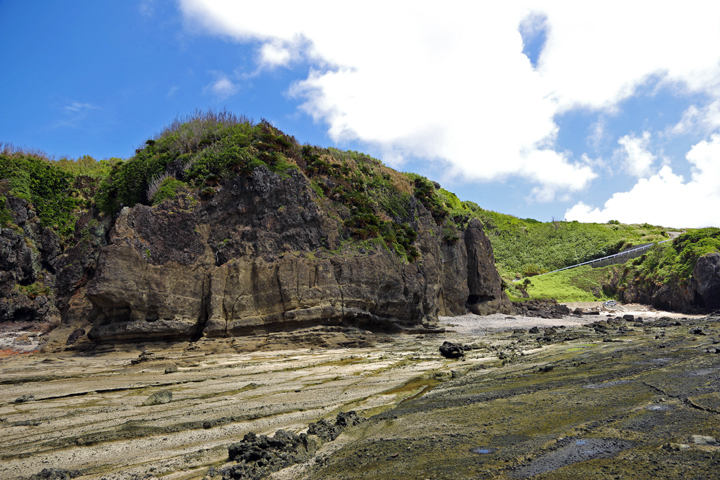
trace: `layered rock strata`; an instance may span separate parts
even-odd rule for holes
[[[88,336],[95,341],[117,341],[156,338],[196,339],[202,336],[219,337],[287,330],[318,325],[351,325],[370,329],[399,331],[433,327],[439,315],[464,314],[468,309],[486,314],[512,308],[503,292],[489,242],[478,220],[471,220],[461,241],[449,242],[442,240],[441,230],[420,202],[413,202],[412,226],[418,233],[416,244],[421,257],[411,264],[381,244],[370,242],[345,242],[339,236],[342,224],[319,206],[320,201],[301,172],[291,170],[285,179],[262,167],[247,177],[238,176],[223,183],[211,199],[199,202],[183,196],[154,207],[139,205],[121,211],[109,236],[109,244],[101,250],[96,272],[86,292],[94,307],[94,325]]]

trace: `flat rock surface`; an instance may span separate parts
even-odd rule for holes
[[[165,479],[222,478],[222,469],[229,466],[228,447],[249,432],[272,435],[278,428],[301,434],[311,422],[333,418],[341,411],[354,410],[369,419],[322,446],[310,461],[271,474],[273,479],[408,478],[713,478],[720,464],[720,447],[713,442],[696,442],[694,438],[720,438],[720,353],[720,316],[667,318],[639,324],[604,314],[551,320],[536,318],[453,317],[441,319],[451,331],[435,335],[383,335],[375,345],[356,348],[305,348],[237,353],[231,339],[172,344],[147,344],[124,350],[103,346],[90,350],[16,356],[0,361],[0,479],[26,478],[47,468],[64,469],[81,479],[161,478]],[[444,340],[465,345],[465,356],[457,360],[443,359],[438,350]],[[165,404],[141,406],[150,394],[170,389],[173,400]],[[166,375],[165,371],[171,364],[179,369]]]

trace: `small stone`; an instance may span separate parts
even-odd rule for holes
[[[166,367],[164,372],[165,374],[169,374],[178,372],[178,368],[176,365],[173,365]]]
[[[172,392],[169,390],[162,390],[151,395],[143,402],[142,406],[147,406],[163,404],[169,403],[172,399]]]
[[[692,435],[692,439],[695,444],[700,445],[708,445],[715,444],[716,442],[715,438],[711,436],[696,435]]]
[[[22,396],[15,399],[14,403],[23,403],[32,401],[36,401],[34,395],[22,395]]]

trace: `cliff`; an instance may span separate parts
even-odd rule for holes
[[[195,202],[185,195],[152,207],[141,205],[122,209],[110,234],[109,245],[101,250],[96,273],[86,292],[96,311],[90,338],[96,341],[147,339],[151,337],[190,340],[203,336],[220,337],[285,330],[318,325],[350,325],[372,330],[397,331],[432,328],[438,316],[466,313],[466,306],[489,313],[509,308],[494,262],[491,248],[478,220],[471,221],[463,235],[463,241],[444,242],[441,229],[421,203],[415,201],[411,228],[419,233],[414,243],[420,256],[411,263],[381,242],[344,242],[339,233],[343,224],[324,211],[306,176],[293,169],[285,179],[261,166],[248,176],[237,176],[219,184],[211,200]]]
[[[93,178],[68,175],[54,162],[17,152],[0,155],[3,182],[0,200],[0,281],[2,321],[43,324],[46,331],[58,325],[89,330],[88,337],[97,342],[197,339],[294,330],[319,325],[352,326],[381,331],[419,331],[433,329],[439,315],[512,311],[494,263],[492,248],[480,221],[465,214],[469,210],[452,208],[459,200],[433,182],[413,174],[400,174],[367,155],[302,145],[265,122],[256,124],[225,114],[201,114],[171,125],[125,161],[104,162],[101,174]]]
[[[687,232],[671,242],[654,246],[645,254],[621,267],[615,267],[610,280],[604,288],[624,302],[648,304],[663,310],[692,312],[720,310],[720,228],[706,228]]]

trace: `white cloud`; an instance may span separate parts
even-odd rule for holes
[[[231,81],[227,76],[223,74],[219,74],[217,80],[206,87],[205,90],[210,92],[222,99],[228,98],[235,94],[239,90],[239,86]]]
[[[621,137],[618,142],[623,148],[618,151],[619,155],[625,160],[625,169],[631,174],[638,177],[643,177],[649,175],[653,169],[651,168],[657,157],[648,150],[648,146],[651,138],[650,132],[644,131],[641,137],[636,137],[632,134]]]
[[[73,102],[63,107],[65,111],[75,113],[83,111],[98,109],[99,108],[89,103]]]
[[[715,92],[720,99],[720,47],[720,2],[694,2],[679,8],[665,8],[653,2],[461,2],[439,8],[437,2],[383,2],[370,0],[360,3],[320,1],[239,3],[231,0],[179,0],[187,26],[244,42],[260,42],[257,59],[261,67],[284,65],[300,56],[315,65],[306,78],[293,85],[291,92],[303,101],[301,109],[327,125],[329,135],[336,141],[357,140],[386,153],[385,160],[398,166],[407,156],[448,163],[448,174],[468,181],[491,180],[517,175],[537,184],[532,197],[550,201],[557,193],[581,191],[597,176],[594,167],[583,162],[555,147],[558,129],[553,117],[572,108],[603,109],[611,113],[620,101],[633,94],[637,87],[652,78],[690,92]],[[541,22],[548,37],[535,70],[524,54],[520,28],[532,33]],[[636,162],[637,174],[648,172],[641,162]]]
[[[605,204],[603,208],[593,208],[583,202],[578,203],[566,212],[565,219],[586,222],[596,222],[603,223],[613,219],[626,223],[648,223],[680,228],[714,226],[720,226],[720,133],[712,136],[710,141],[700,141],[685,156],[692,166],[691,181],[685,182],[683,177],[675,174],[669,166],[663,166],[657,174],[641,180],[628,192],[615,193]]]
[[[273,43],[266,43],[262,46],[260,51],[261,57],[261,63],[271,67],[284,65],[288,64],[292,56],[290,50],[278,42]]]
[[[683,113],[681,120],[676,124],[669,127],[664,133],[670,136],[681,135],[698,131],[706,134],[717,130],[720,126],[720,98],[700,108],[695,105],[690,105]]]

